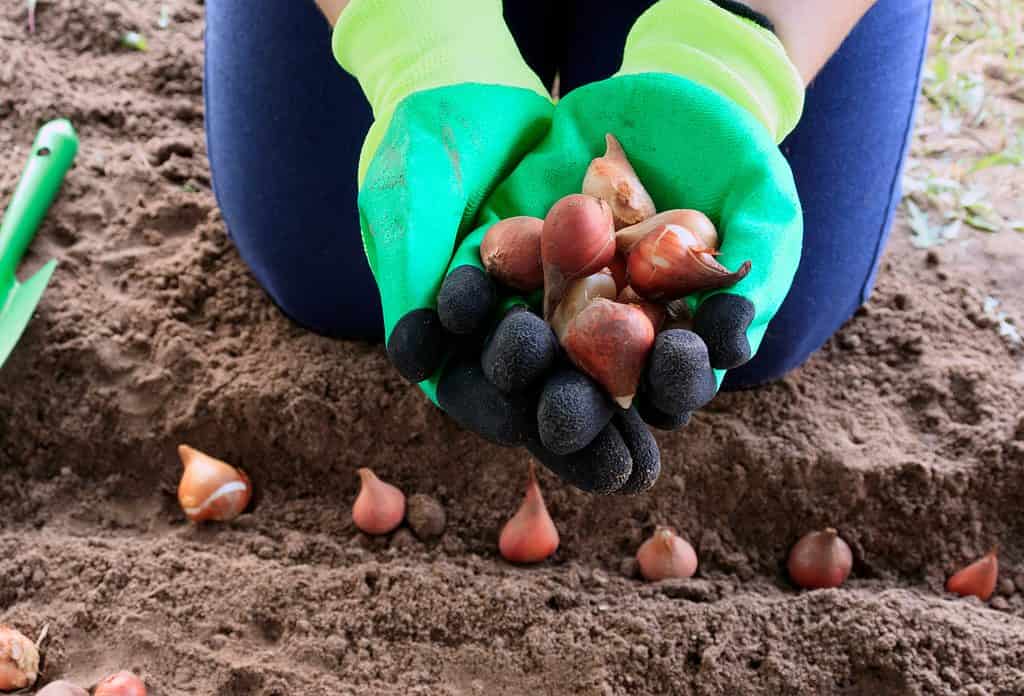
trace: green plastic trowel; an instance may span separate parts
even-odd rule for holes
[[[0,368],[4,364],[31,318],[57,264],[55,259],[48,262],[23,284],[18,282],[15,271],[48,208],[59,190],[61,183],[77,152],[78,138],[70,122],[64,119],[47,122],[38,132],[29,158],[11,201],[0,224]]]

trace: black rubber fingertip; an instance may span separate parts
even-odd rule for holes
[[[615,410],[611,401],[600,386],[586,375],[571,367],[564,367],[551,376],[545,384],[537,408],[537,419],[539,436],[544,447],[557,455],[566,455],[582,449],[594,440],[610,421]]]
[[[616,492],[627,495],[636,495],[650,490],[658,479],[661,469],[660,450],[655,439],[635,408],[625,411],[621,411],[615,415],[613,421],[631,455],[632,468],[628,481]]]
[[[743,297],[728,293],[722,293],[708,298],[699,306],[694,318],[694,331],[702,337],[707,347],[711,366],[717,369],[731,369],[746,363],[751,358],[751,351],[746,332],[755,316],[755,308],[752,302]]]
[[[410,382],[417,383],[426,379],[437,371],[445,358],[451,338],[442,325],[437,312],[431,309],[417,309],[406,314],[395,325],[387,343],[387,353],[390,360],[401,375]]]
[[[443,283],[437,299],[438,313],[443,326],[453,334],[462,335],[472,334],[484,327],[494,309],[496,298],[496,291],[493,281],[483,270],[471,265],[464,265],[456,268],[448,275]]]
[[[437,389],[437,400],[442,409],[461,426],[478,434],[491,442],[506,446],[519,446],[536,439],[536,397],[528,395],[507,395],[501,392],[485,377],[477,359],[470,354],[458,357],[450,363],[439,381]]]
[[[515,308],[507,314],[495,330],[482,354],[481,363],[485,374],[492,384],[505,393],[522,392],[534,385],[553,368],[558,354],[558,342],[550,326],[540,317],[525,309]]]
[[[666,413],[651,404],[648,397],[641,393],[637,397],[634,403],[637,410],[642,419],[649,425],[654,428],[665,431],[674,431],[688,424],[691,414],[687,410],[676,413]]]
[[[713,398],[716,388],[716,381],[710,365],[707,348],[700,336],[690,331],[682,329],[674,329],[658,334],[644,374],[644,388],[651,404],[665,413],[679,413],[692,411],[702,407]]]
[[[628,481],[633,467],[631,456],[623,438],[613,424],[608,424],[588,446],[570,455],[558,455],[545,448],[538,438],[527,443],[528,450],[546,467],[569,484],[586,492],[603,495],[615,493]]]

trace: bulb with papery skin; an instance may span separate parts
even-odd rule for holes
[[[829,528],[824,530],[808,533],[798,541],[791,550],[788,558],[787,567],[791,578],[796,584],[805,589],[813,589],[836,588],[843,584],[851,571],[853,559],[851,550],[847,543],[840,537],[835,529]]]
[[[676,225],[690,230],[706,249],[718,250],[720,242],[717,230],[709,218],[699,211],[688,209],[674,209],[661,212],[642,222],[620,230],[616,232],[616,242],[619,253],[628,255],[634,246],[651,232],[665,225]]]
[[[627,275],[627,258],[622,253],[616,253],[607,267],[615,281],[618,292],[622,292],[628,286]]]
[[[541,240],[541,248],[544,276],[544,317],[548,320],[563,296],[568,281],[593,274],[608,265],[616,253],[614,225],[611,210],[607,203],[591,196],[580,194],[572,194],[557,201],[545,217]]]
[[[242,513],[251,501],[252,485],[244,471],[186,445],[179,445],[178,452],[184,468],[178,491],[179,502],[188,519],[194,522],[209,521],[230,521]]]
[[[698,292],[729,287],[743,279],[750,272],[751,264],[748,260],[736,272],[731,272],[715,259],[715,250],[704,245],[702,240],[686,228],[676,225],[664,225],[651,232],[632,248],[628,261],[628,278],[630,286],[640,295],[648,299],[666,301],[677,299]]]
[[[360,468],[357,472],[361,481],[360,491],[353,506],[352,517],[355,524],[361,531],[371,535],[381,535],[389,533],[400,525],[405,515],[406,501],[404,493],[396,487],[379,479],[370,468]]]
[[[12,691],[26,688],[32,686],[38,678],[40,656],[36,645],[22,633],[8,626],[0,625],[0,691]]]
[[[997,549],[993,549],[980,559],[963,568],[950,577],[946,584],[947,591],[963,596],[975,596],[984,601],[988,601],[994,593],[997,581],[999,564],[998,565]]]
[[[640,308],[650,320],[656,334],[660,331],[664,324],[668,315],[668,311],[664,304],[659,303],[646,300],[638,295],[630,286],[626,286],[620,293],[616,299],[617,302],[621,303],[634,305]]]
[[[144,682],[136,675],[127,671],[122,671],[107,677],[98,684],[94,692],[94,696],[146,696],[146,688]]]
[[[528,482],[524,499],[520,507],[513,517],[504,525],[499,537],[499,552],[506,561],[519,564],[539,563],[555,553],[559,544],[559,535],[547,509],[536,478],[535,465],[531,462],[529,466]]]
[[[673,578],[688,578],[694,575],[698,566],[697,554],[691,545],[669,528],[659,527],[651,538],[645,541],[638,550],[636,558],[642,576],[649,581],[658,581]]]
[[[597,273],[570,281],[562,298],[551,317],[550,322],[559,340],[562,341],[570,323],[590,302],[597,298],[615,299],[617,294],[617,287],[611,272],[607,269],[603,269]]]
[[[84,689],[70,682],[63,680],[52,682],[36,693],[36,696],[89,696],[88,692]]]
[[[655,331],[645,312],[636,305],[623,304],[600,298],[591,301],[570,323],[566,331],[563,345],[573,363],[600,384],[622,408],[628,409],[635,395],[645,363],[654,343]]]
[[[493,225],[486,234],[480,246],[480,258],[488,273],[505,286],[525,292],[533,292],[543,287],[544,277],[541,255],[541,235],[544,223],[542,219],[525,216],[518,216],[503,220]]]
[[[602,199],[609,204],[613,213],[616,229],[636,224],[654,215],[656,211],[654,202],[638,177],[621,144],[612,134],[606,134],[606,155],[593,159],[586,172],[582,187],[583,193]]]

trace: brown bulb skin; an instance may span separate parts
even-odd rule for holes
[[[637,552],[636,559],[641,574],[646,580],[654,582],[672,578],[688,578],[694,575],[698,566],[697,554],[691,545],[669,528],[659,527],[652,536],[641,545]]]
[[[146,696],[146,688],[144,682],[136,675],[127,671],[122,671],[107,677],[98,684],[94,692],[94,696]]]
[[[193,522],[212,521],[229,521],[240,515],[246,508],[251,500],[252,490],[251,482],[244,471],[186,445],[179,445],[178,452],[184,468],[178,491],[179,502],[188,519]]]
[[[544,309],[545,318],[549,319],[562,296],[569,281],[595,273],[609,264],[616,253],[614,225],[611,210],[607,203],[594,197],[581,194],[572,194],[557,201],[545,217],[541,240],[541,249],[545,284]]]
[[[547,509],[536,478],[535,465],[531,462],[529,468],[529,476],[525,495],[522,503],[516,514],[504,525],[499,537],[499,552],[504,559],[514,564],[528,564],[541,562],[554,554],[559,544],[559,535]]]
[[[950,577],[946,584],[947,591],[963,596],[975,596],[984,601],[988,601],[994,593],[998,577],[998,565],[997,549],[994,549],[983,557],[960,570]]]
[[[19,690],[32,686],[38,678],[40,656],[36,645],[22,633],[8,626],[0,625],[0,691],[5,692]]]
[[[651,300],[670,301],[698,292],[733,286],[750,272],[751,265],[748,260],[736,272],[731,272],[715,259],[715,250],[704,245],[703,241],[688,229],[677,225],[664,225],[649,233],[632,248],[628,261],[628,280],[631,287],[641,296]]]
[[[616,283],[611,273],[607,268],[597,273],[570,281],[562,298],[551,317],[550,322],[560,342],[563,341],[570,324],[594,299],[603,298],[611,300],[616,298],[617,290]]]
[[[36,693],[36,696],[89,696],[88,692],[84,689],[68,681],[61,680],[52,682]]]
[[[790,551],[787,566],[790,577],[797,585],[804,589],[821,589],[840,587],[849,575],[852,567],[852,552],[846,542],[839,537],[835,529],[829,528],[824,530],[809,533],[802,537]]]
[[[686,228],[691,231],[704,247],[714,250],[718,249],[720,245],[719,237],[715,226],[707,216],[699,211],[688,209],[674,209],[659,213],[642,222],[620,230],[616,232],[616,242],[619,253],[628,255],[631,250],[637,243],[651,232],[665,225],[674,225]]]
[[[628,409],[635,395],[645,363],[655,341],[655,329],[644,311],[637,306],[599,298],[590,302],[568,326],[563,344],[572,362],[601,385],[623,409]]]
[[[612,210],[616,229],[622,228],[642,222],[655,214],[656,210],[654,202],[638,177],[621,144],[612,134],[606,134],[606,155],[594,159],[589,166],[584,178],[582,189],[584,193],[601,199],[608,203]]]
[[[668,311],[664,304],[659,303],[646,300],[638,295],[631,287],[627,286],[619,293],[617,301],[621,303],[635,305],[641,309],[652,323],[655,333],[659,332],[663,326],[668,315]]]
[[[518,216],[503,220],[495,224],[488,230],[480,247],[480,258],[487,272],[499,282],[508,287],[525,292],[531,292],[541,289],[544,283],[544,275],[541,254],[541,235],[544,223],[542,219],[525,216]]]
[[[379,479],[370,468],[360,468],[357,472],[361,481],[361,488],[352,509],[353,522],[363,532],[370,535],[381,535],[389,533],[400,525],[405,515],[406,507],[406,496],[396,487]]]
[[[627,260],[626,256],[620,253],[616,253],[607,267],[608,270],[612,275],[615,281],[617,290],[621,293],[628,286],[627,275]]]

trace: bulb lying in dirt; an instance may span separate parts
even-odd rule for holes
[[[544,223],[542,219],[525,216],[518,216],[503,220],[495,224],[488,230],[480,247],[480,258],[488,273],[501,283],[508,287],[526,292],[531,292],[542,288],[544,283],[544,275],[541,256],[541,235]]]
[[[39,661],[39,653],[35,644],[25,636],[11,627],[0,625],[0,691],[12,691],[29,687],[35,683],[38,677]]]
[[[600,384],[623,409],[629,408],[637,390],[644,366],[655,340],[654,328],[646,313],[638,305],[624,304],[598,297],[591,301],[569,324],[562,342],[573,363]]]
[[[698,564],[696,553],[691,545],[669,528],[658,527],[652,537],[644,542],[637,551],[637,562],[642,576],[649,581],[658,581],[671,578],[689,578],[695,574]]]
[[[194,522],[209,521],[229,521],[239,516],[249,504],[252,493],[252,485],[244,471],[186,445],[180,445],[177,451],[185,469],[178,489],[179,502],[188,519]]]
[[[699,211],[690,209],[674,209],[659,213],[642,222],[620,230],[616,232],[616,244],[620,254],[628,254],[637,243],[651,232],[665,225],[676,225],[685,228],[693,233],[705,248],[717,250],[719,246],[719,238],[715,226],[707,216]]]
[[[36,693],[36,696],[89,696],[88,692],[84,689],[68,681],[61,680],[52,682]]]
[[[810,532],[800,539],[790,552],[788,560],[789,575],[796,584],[805,589],[836,588],[843,584],[852,569],[852,552],[846,542],[839,537],[836,529],[828,528],[822,531]]]
[[[731,286],[743,279],[749,273],[751,266],[749,260],[732,273],[715,259],[716,249],[707,246],[694,232],[682,226],[669,224],[660,227],[649,233],[631,249],[628,260],[628,280],[631,287],[640,295],[646,298],[665,301],[677,299],[697,292]]]
[[[122,671],[107,677],[98,684],[94,692],[94,696],[146,696],[146,690],[144,682],[137,676],[130,672],[126,671]]]
[[[637,175],[619,141],[612,134],[606,134],[606,155],[594,159],[588,167],[583,183],[583,193],[602,199],[610,205],[613,213],[616,229],[636,224],[654,215],[656,211],[653,201]]]
[[[998,574],[998,564],[997,549],[993,549],[985,556],[960,570],[949,578],[946,585],[947,591],[963,596],[975,596],[986,602],[993,594],[996,586]]]
[[[352,517],[355,524],[364,533],[372,535],[381,535],[389,533],[400,525],[405,515],[406,507],[406,496],[396,487],[379,479],[371,469],[363,467],[357,470],[361,483],[360,491],[352,508]]]
[[[541,247],[544,275],[544,317],[549,320],[563,294],[569,281],[595,273],[609,264],[616,253],[614,225],[611,210],[606,202],[593,197],[581,194],[572,194],[557,201],[545,217],[541,240]]]
[[[567,286],[565,293],[551,317],[550,322],[559,340],[563,341],[570,322],[577,317],[590,302],[599,297],[611,300],[615,300],[617,293],[617,287],[613,276],[610,270],[606,268],[594,274],[571,281]]]
[[[524,499],[518,511],[504,526],[499,536],[499,550],[503,558],[510,562],[520,564],[536,563],[547,559],[557,550],[559,543],[559,535],[545,505],[536,477],[535,465],[531,462],[529,466],[529,477]]]

